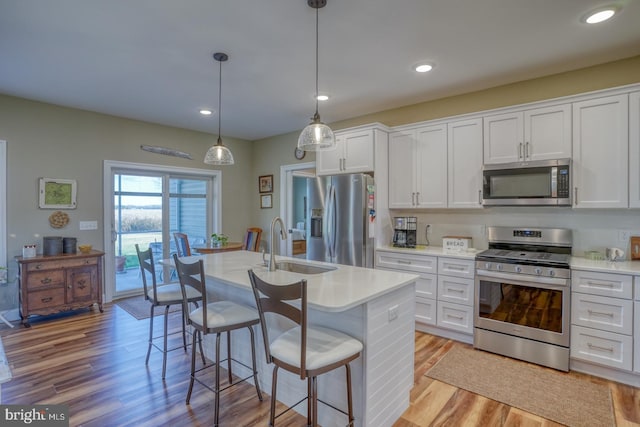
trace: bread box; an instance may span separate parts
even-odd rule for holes
[[[442,246],[445,253],[455,253],[466,252],[470,248],[472,248],[472,238],[468,236],[443,236],[443,241]]]

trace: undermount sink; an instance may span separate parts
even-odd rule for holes
[[[280,270],[303,274],[318,274],[336,270],[336,267],[330,267],[299,263],[287,261],[284,261],[276,263],[276,268]]]

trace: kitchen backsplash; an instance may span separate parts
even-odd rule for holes
[[[486,226],[507,226],[569,228],[573,230],[573,256],[583,256],[584,251],[595,250],[603,252],[606,247],[619,247],[625,250],[627,260],[629,256],[629,236],[636,235],[640,236],[640,210],[577,210],[569,208],[544,208],[497,207],[470,211],[448,210],[425,212],[418,212],[407,210],[390,210],[390,221],[395,216],[416,216],[418,221],[417,244],[426,244],[426,225],[430,225],[429,241],[431,246],[441,246],[443,236],[453,235],[460,236],[469,236],[473,238],[473,247],[477,249],[487,249]]]

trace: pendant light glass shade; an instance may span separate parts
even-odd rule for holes
[[[209,148],[205,156],[204,161],[205,164],[216,165],[234,165],[234,159],[230,149],[223,145],[221,135],[221,109],[222,101],[221,103],[222,93],[221,94],[222,86],[222,62],[226,61],[229,57],[224,53],[215,53],[213,56],[215,60],[219,62],[220,66],[219,79],[219,97],[218,120],[218,134],[217,143],[213,146]]]
[[[303,129],[298,139],[297,147],[306,151],[325,151],[335,149],[336,145],[335,135],[329,126],[321,122],[318,110],[318,42],[319,37],[318,22],[318,10],[326,5],[326,0],[308,0],[308,5],[316,10],[316,81],[315,79],[316,87],[315,97],[316,99],[316,108],[314,116],[311,123]]]
[[[330,127],[321,122],[318,114],[316,113],[312,122],[303,129],[298,139],[297,147],[306,151],[322,151],[335,149],[336,147],[335,137],[333,132]]]
[[[231,152],[227,147],[222,144],[221,138],[218,138],[218,142],[213,146],[209,148],[206,154],[204,159],[204,163],[214,165],[234,165],[234,160],[233,156]]]

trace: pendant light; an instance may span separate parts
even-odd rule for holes
[[[230,150],[222,144],[221,133],[221,106],[222,102],[221,100],[222,96],[221,92],[222,88],[222,63],[228,60],[228,54],[217,52],[219,53],[214,53],[213,58],[220,63],[219,80],[219,97],[218,120],[218,135],[217,142],[214,146],[210,147],[205,156],[204,163],[214,165],[234,165],[234,159]]]
[[[318,112],[318,40],[319,38],[318,23],[319,8],[326,6],[326,0],[306,0],[309,6],[316,9],[316,87],[316,110],[311,123],[303,129],[298,139],[297,148],[307,151],[323,151],[337,148],[334,134],[330,127],[321,122],[320,116]]]

